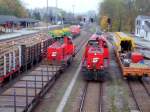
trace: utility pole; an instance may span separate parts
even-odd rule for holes
[[[49,11],[48,4],[48,0],[47,1],[47,14],[46,12],[47,16],[47,30],[48,28],[49,24],[48,26],[49,18]]]
[[[55,21],[57,25],[58,18],[57,13],[58,15],[58,9],[57,11],[58,5],[58,0],[56,0],[56,13],[55,11],[56,15],[56,18]]]
[[[75,5],[74,4],[72,5],[73,11],[73,17],[75,14]]]
[[[75,21],[75,5],[73,3],[72,7],[73,15],[73,21]]]

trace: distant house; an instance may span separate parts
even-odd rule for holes
[[[150,16],[144,16],[141,15],[137,16],[135,23],[135,34],[136,36],[144,38],[146,40],[150,40]]]

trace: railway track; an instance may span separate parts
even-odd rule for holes
[[[60,73],[61,67],[59,66],[54,66],[40,65],[30,72],[26,74],[18,81],[0,95],[0,112],[15,112],[30,111],[31,108],[38,102],[39,98],[43,96],[50,87],[52,87],[52,86],[57,79]]]
[[[138,49],[145,50],[150,50],[150,48],[148,48],[142,45],[138,44],[136,44]]]
[[[144,83],[140,80],[141,81],[128,81],[130,80],[127,81],[131,94],[133,99],[135,103],[136,109],[140,112],[150,112],[150,105],[149,107],[150,101],[150,94],[147,88]]]
[[[83,93],[81,97],[80,107],[79,108],[79,112],[87,112],[85,111],[94,112],[103,112],[103,83],[99,82],[101,83],[97,83],[87,82],[86,83],[84,87]]]
[[[48,65],[47,61],[43,61],[45,62],[41,63],[36,67],[30,71],[26,73],[18,80],[13,84],[12,84],[10,88],[6,89],[3,93],[0,94],[0,112],[30,112],[38,102],[47,92],[55,83],[56,81],[59,77],[64,67],[60,66],[52,65]],[[78,43],[78,47],[76,50],[76,54],[74,55],[77,55],[79,51],[80,51],[82,46],[87,40],[83,40],[80,44],[80,46]]]
[[[146,83],[142,80],[140,80],[141,85],[142,85],[146,92],[149,97],[150,100],[150,93]]]
[[[100,83],[100,92],[99,105],[99,112],[103,112],[103,83]]]

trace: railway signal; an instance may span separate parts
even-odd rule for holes
[[[112,23],[112,22],[111,18],[108,18],[107,21],[108,27],[108,31],[110,31]]]

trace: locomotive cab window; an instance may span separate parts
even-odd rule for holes
[[[121,41],[120,46],[121,44],[121,52],[127,51],[131,51],[132,49],[132,44],[131,40],[124,40],[126,41]]]
[[[62,37],[58,37],[56,38],[54,39],[62,44],[64,43],[64,38]]]
[[[70,38],[68,38],[68,44],[73,44],[72,41],[72,39]]]
[[[108,43],[104,42],[104,48],[108,48],[107,44]]]

